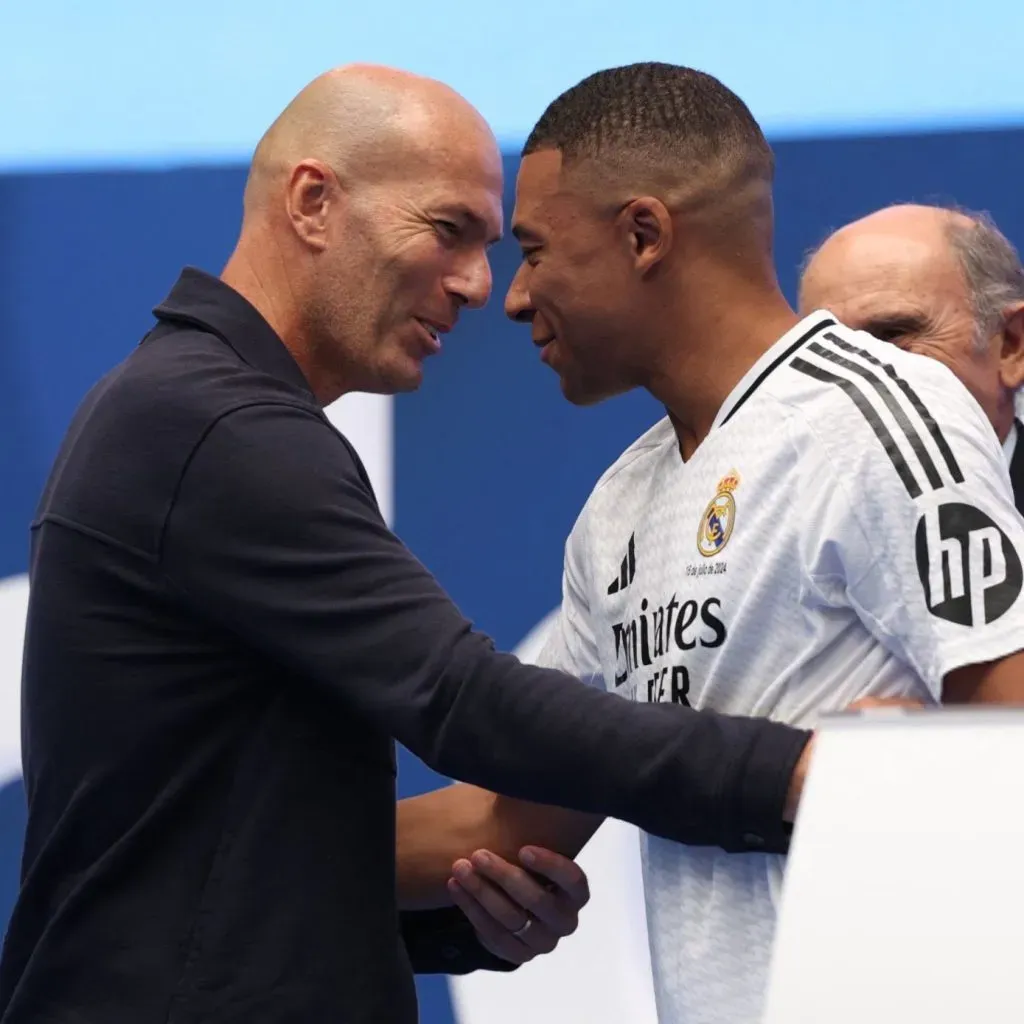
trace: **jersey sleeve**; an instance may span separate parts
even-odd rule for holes
[[[564,558],[561,605],[554,618],[537,661],[540,666],[558,669],[600,689],[605,687],[590,609],[589,573],[585,554],[587,521],[584,508],[567,541]]]
[[[814,439],[802,455],[811,539],[807,548],[813,584],[825,598],[841,595],[872,634],[923,679],[936,700],[941,700],[943,677],[958,667],[998,659],[1024,648],[1024,603],[1021,599],[1024,522],[1015,509],[1006,462],[994,431],[979,406],[949,370],[930,359],[895,352],[891,363],[880,353],[847,341],[840,354],[844,362],[820,362],[827,387],[804,410],[804,427]]]

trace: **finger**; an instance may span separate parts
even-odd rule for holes
[[[454,903],[462,912],[473,927],[482,945],[495,955],[512,963],[521,964],[528,962],[534,954],[521,942],[490,916],[482,906],[455,878],[448,881],[448,891]]]
[[[558,938],[550,932],[539,922],[534,922],[526,933],[524,939],[518,939],[503,925],[496,921],[476,899],[454,879],[450,879],[448,888],[454,902],[465,915],[484,948],[512,964],[527,964],[539,953],[550,952],[558,943]]]
[[[522,906],[516,904],[493,882],[479,874],[469,862],[462,861],[455,864],[456,879],[467,895],[471,897],[502,932],[508,933],[534,953],[547,953],[554,949],[562,935],[571,934],[576,922],[574,914],[569,925],[560,920],[557,928],[553,928]],[[532,921],[528,929],[522,930],[526,921]],[[498,858],[494,858],[510,869],[510,865]],[[474,923],[482,921],[480,917],[474,916]]]
[[[564,893],[575,908],[579,910],[589,902],[590,896],[588,880],[586,874],[576,862],[569,858],[541,847],[527,846],[520,849],[520,860],[531,873],[546,879]]]
[[[541,881],[522,868],[508,862],[488,851],[477,851],[471,856],[472,865],[480,876],[489,881],[505,896],[520,916],[520,924],[524,911],[545,925],[556,935],[564,937],[572,934],[578,926],[578,908],[566,894],[556,887],[552,890],[545,888]]]
[[[473,897],[493,919],[507,931],[513,932],[522,927],[530,912],[529,908],[511,898],[500,884],[485,875],[470,861],[460,859],[453,867],[453,875],[467,893]],[[501,861],[507,868],[511,869],[511,865]]]

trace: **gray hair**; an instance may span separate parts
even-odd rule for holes
[[[1017,250],[998,228],[988,213],[954,208],[949,211],[969,219],[970,224],[964,224],[960,218],[951,217],[946,229],[946,235],[965,280],[974,316],[976,345],[983,346],[1001,323],[1007,307],[1024,302],[1024,271]]]

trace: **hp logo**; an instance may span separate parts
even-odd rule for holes
[[[1022,566],[1018,554],[1003,531],[980,509],[963,503],[948,503],[926,511],[919,520],[915,537],[917,566],[929,609],[937,617],[968,627],[990,623],[1002,616],[1014,603],[1022,590]]]

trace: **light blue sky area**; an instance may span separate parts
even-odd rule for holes
[[[556,93],[599,67],[650,59],[690,64],[719,76],[746,100],[769,133],[778,136],[1024,122],[1024,62],[1018,49],[1024,26],[1024,5],[1002,0],[658,0],[613,3],[606,0],[521,0],[517,3],[458,0],[305,0],[293,4],[279,0],[50,0],[0,0],[0,168],[133,163],[172,163],[245,159],[265,128],[301,85],[326,68],[355,59],[392,64],[442,78],[464,93],[489,119],[502,142],[515,146]]]

